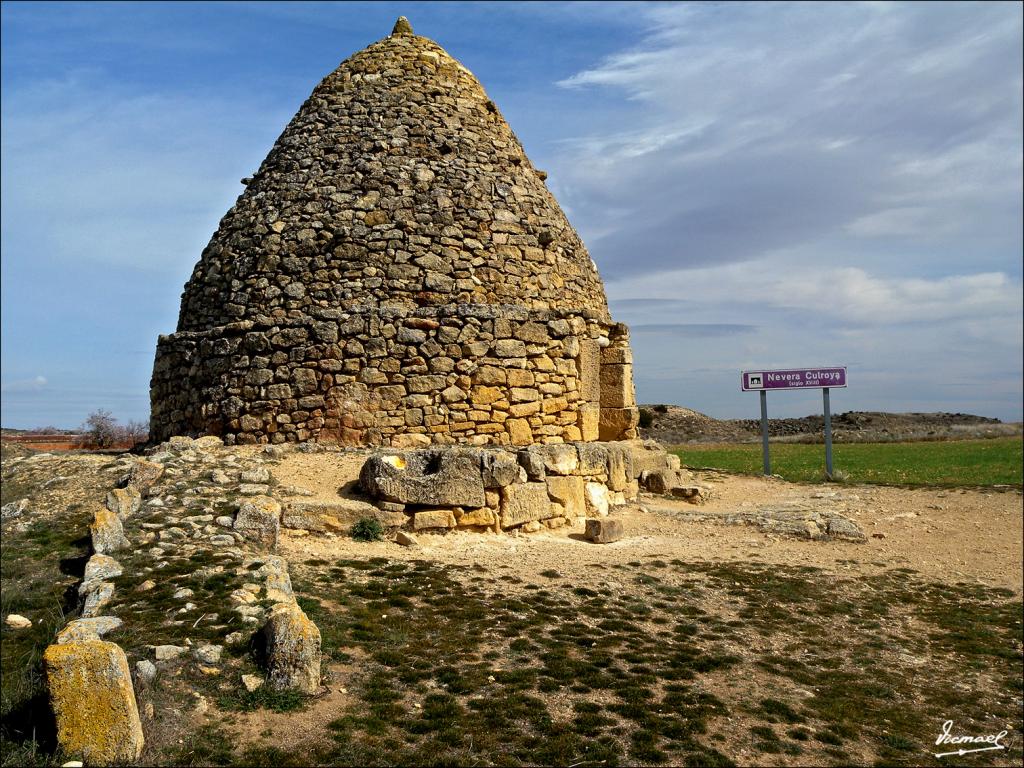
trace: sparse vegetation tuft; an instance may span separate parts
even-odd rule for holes
[[[352,538],[358,541],[377,541],[381,539],[383,534],[383,528],[381,524],[378,520],[371,518],[361,518],[352,526],[351,533]]]

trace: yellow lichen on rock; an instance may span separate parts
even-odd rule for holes
[[[60,747],[65,754],[80,757],[90,764],[99,765],[132,762],[138,759],[144,746],[144,738],[127,659],[122,649],[114,643],[93,640],[49,646],[43,656],[50,695],[50,701],[55,716]]]

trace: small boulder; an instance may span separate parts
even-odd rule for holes
[[[242,472],[240,476],[240,481],[244,483],[265,484],[269,482],[271,476],[269,470],[263,467],[259,467],[254,469]]]
[[[395,540],[400,546],[413,547],[418,545],[417,539],[411,535],[403,531],[398,531]]]
[[[172,660],[187,652],[188,648],[180,646],[170,645],[160,645],[154,647],[154,656],[157,661],[163,661]]]
[[[149,685],[154,681],[158,673],[157,667],[149,660],[144,659],[137,662],[135,666],[136,675],[136,679],[140,681],[143,685]]]
[[[598,519],[590,518],[586,520],[586,526],[584,536],[588,540],[595,543],[610,543],[619,540],[623,537],[623,528],[621,520],[606,518],[600,518]]]
[[[115,644],[99,640],[48,646],[43,657],[51,704],[56,720],[58,742],[63,754],[80,755],[90,764],[123,764],[138,761],[144,745],[144,738],[129,667],[124,651]]]
[[[281,505],[272,498],[265,496],[257,496],[241,504],[234,523],[234,529],[247,539],[272,549],[277,546],[280,528],[281,516]]]
[[[15,629],[24,629],[31,628],[32,624],[31,620],[19,614],[9,614],[5,619],[5,625],[10,628]]]
[[[266,643],[268,674],[268,684],[274,689],[294,689],[307,694],[313,694],[319,689],[321,665],[321,635],[315,624],[309,620],[298,605],[293,603],[278,603],[271,611],[263,632]]]
[[[220,662],[224,646],[208,644],[204,644],[193,648],[193,655],[196,660],[206,664],[216,664]]]

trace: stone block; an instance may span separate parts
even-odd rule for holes
[[[456,514],[456,523],[458,527],[481,526],[493,526],[497,521],[497,516],[494,510],[484,507],[482,508],[467,510],[461,514]]]
[[[130,547],[130,543],[124,534],[121,520],[116,514],[105,508],[98,508],[95,514],[93,522],[90,526],[91,539],[94,552],[101,554],[106,554]]]
[[[140,493],[144,493],[157,482],[165,470],[161,464],[144,460],[140,460],[135,462],[121,481],[121,485],[127,488],[133,488]]]
[[[629,365],[633,364],[633,356],[630,347],[626,346],[609,346],[601,349],[601,360],[602,366],[610,364]]]
[[[604,444],[591,443],[580,443],[576,445],[579,458],[578,474],[588,477],[607,477],[608,449]]]
[[[550,517],[550,503],[546,483],[517,483],[503,488],[501,494],[500,520],[501,528],[506,529],[531,521],[537,521]]]
[[[572,475],[579,466],[579,457],[575,445],[569,444],[555,444],[544,446],[539,450],[544,458],[545,472],[560,475]]]
[[[604,518],[596,519],[591,518],[586,520],[584,537],[588,540],[594,543],[609,543],[620,540],[624,534],[622,523],[619,519]]]
[[[482,458],[482,477],[485,488],[500,488],[511,484],[519,480],[521,469],[515,455],[506,451],[487,451]]]
[[[549,497],[563,507],[565,516],[571,518],[585,517],[586,512],[585,489],[584,478],[577,476],[564,476],[548,475],[546,481]]]
[[[282,515],[282,526],[286,528],[322,532],[347,532],[360,519],[375,519],[384,527],[398,527],[407,523],[407,516],[401,511],[387,511],[367,502],[354,499],[342,499],[337,501],[327,502],[293,502],[285,506]]]
[[[530,445],[533,441],[533,434],[529,423],[526,419],[520,418],[511,418],[505,421],[505,428],[509,435],[512,445]]]
[[[449,509],[434,509],[432,510],[421,510],[414,513],[413,518],[413,528],[418,531],[423,529],[450,528],[455,527],[456,523],[455,517],[453,511]]]
[[[113,616],[96,616],[98,617],[76,619],[68,623],[58,634],[56,640],[56,644],[63,644],[79,642],[90,640],[99,640],[105,634],[121,627],[123,623],[121,619]]]
[[[594,403],[600,402],[601,389],[600,376],[600,348],[596,340],[585,339],[580,342],[580,353],[577,359],[577,366],[581,395],[584,400]]]
[[[633,469],[633,454],[628,445],[618,444],[608,445],[608,486],[611,491],[623,491],[634,478]]]
[[[631,365],[602,364],[600,370],[600,401],[602,409],[611,408],[630,408],[636,405],[633,385]]]
[[[282,602],[274,606],[262,631],[266,644],[268,675],[267,684],[274,689],[290,689],[309,694],[315,694],[320,688],[321,658],[321,636],[317,627],[294,602]]]
[[[144,746],[144,738],[129,667],[124,651],[115,644],[98,639],[52,645],[47,648],[43,657],[51,704],[56,720],[58,742],[63,754],[79,756],[90,765],[126,764],[138,761]]]
[[[593,516],[604,517],[608,515],[609,507],[609,492],[607,486],[602,483],[596,482],[587,482],[585,486],[585,492],[586,510],[587,514]]]
[[[485,505],[484,487],[479,453],[469,449],[428,449],[419,451],[371,456],[364,464],[360,474],[360,487],[373,498],[402,503],[429,506],[447,506],[480,507]]]
[[[578,411],[578,426],[581,433],[581,440],[590,442],[598,440],[600,432],[600,415],[601,411],[600,404],[585,402],[580,404]]]
[[[277,546],[281,520],[281,505],[272,498],[265,496],[257,496],[242,503],[234,522],[234,529],[247,539],[268,548],[272,549]]]
[[[624,439],[629,434],[634,432],[639,422],[639,412],[637,408],[612,408],[602,407],[600,411],[599,432],[599,440],[604,441],[616,441]]]

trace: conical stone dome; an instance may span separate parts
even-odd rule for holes
[[[635,436],[631,371],[601,367],[630,365],[627,330],[611,321],[597,267],[507,123],[474,76],[433,41],[414,34],[402,18],[391,35],[350,57],[314,89],[217,229],[184,290],[176,334],[160,338],[151,392],[153,436],[211,433],[239,443],[315,439],[352,443],[525,442]],[[603,403],[599,383],[619,376],[624,393]]]
[[[350,309],[371,306],[422,306],[458,303],[518,305],[535,309],[586,309],[607,316],[607,304],[598,272],[579,238],[503,117],[475,77],[432,40],[398,30],[348,59],[318,85],[285,130],[243,194],[221,222],[187,286],[181,306],[178,331],[204,330],[234,321],[317,306]]]

